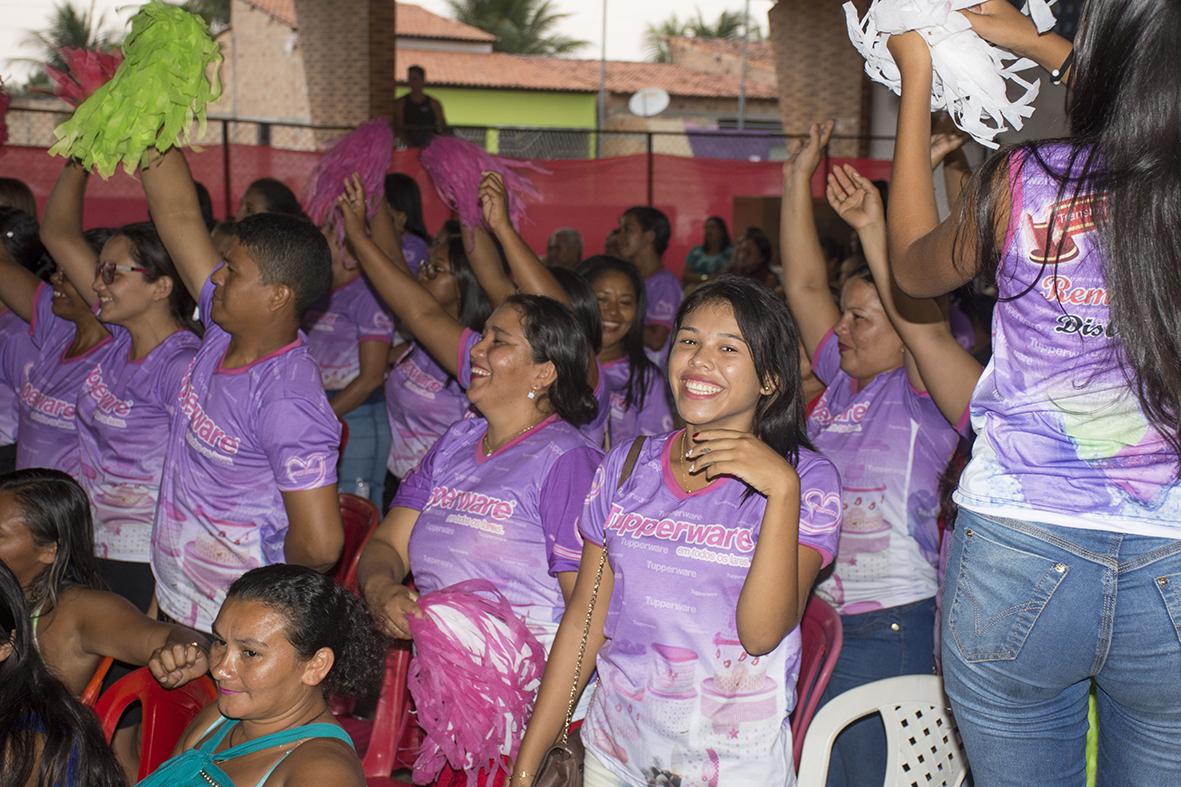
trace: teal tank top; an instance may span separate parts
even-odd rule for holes
[[[219,764],[248,754],[292,742],[317,738],[336,738],[355,748],[350,738],[341,727],[325,723],[315,723],[277,732],[239,744],[220,752],[213,753],[239,721],[220,717],[205,733],[206,740],[194,748],[181,753],[167,761],[140,783],[137,787],[234,787],[234,783],[219,766]],[[257,784],[262,787],[274,771],[291,752],[294,747],[270,767]]]

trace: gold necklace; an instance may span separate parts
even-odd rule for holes
[[[530,424],[503,442],[498,448],[503,447],[536,426],[542,419],[540,419]],[[481,449],[485,458],[492,455],[496,449],[489,447],[487,428],[482,439]]]

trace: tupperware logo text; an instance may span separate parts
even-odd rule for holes
[[[750,530],[742,527],[729,527],[719,524],[700,524],[666,518],[658,519],[635,513],[626,513],[620,505],[613,503],[606,526],[607,530],[635,539],[651,537],[656,539],[696,546],[704,546],[725,549],[734,549],[748,553],[754,550],[755,544]]]
[[[181,412],[187,417],[190,423],[190,432],[205,444],[224,453],[233,455],[239,452],[240,438],[229,435],[206,414],[192,385],[190,374],[186,371],[178,399]]]
[[[433,488],[431,495],[424,510],[435,508],[458,511],[481,516],[488,516],[495,520],[502,521],[512,518],[516,502],[497,498],[480,493],[463,490],[440,485]]]

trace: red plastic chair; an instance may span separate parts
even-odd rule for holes
[[[398,641],[388,652],[380,696],[375,712],[368,746],[362,759],[363,770],[367,778],[380,778],[389,777],[395,768],[406,765],[405,757],[400,757],[409,730],[415,726],[411,712],[407,678],[411,657],[410,642]]]
[[[113,663],[113,657],[104,657],[99,663],[94,673],[80,695],[79,700],[86,707],[94,708],[97,701],[100,695],[103,683]]]
[[[797,703],[790,720],[793,745],[793,761],[798,772],[805,735],[833,673],[843,645],[843,629],[839,614],[828,604],[813,595],[809,600],[801,623],[802,651],[799,679],[797,685]]]
[[[98,700],[95,711],[107,740],[112,740],[120,717],[129,706],[138,701],[142,707],[140,764],[137,779],[142,780],[169,758],[188,725],[204,707],[216,699],[216,687],[208,677],[204,676],[177,689],[169,690],[160,686],[147,668],[143,667],[133,671],[114,683]]]
[[[369,500],[352,494],[344,493],[339,495],[341,517],[344,530],[344,544],[341,557],[333,571],[332,575],[336,582],[350,590],[357,593],[357,570],[361,554],[380,521],[380,515],[376,506]]]

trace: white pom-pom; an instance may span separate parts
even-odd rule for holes
[[[996,136],[1007,128],[1020,129],[1033,112],[1033,103],[1040,89],[1040,79],[1030,80],[1020,75],[1037,64],[989,43],[974,32],[962,10],[978,4],[979,0],[874,0],[863,19],[851,1],[844,5],[849,36],[854,46],[865,59],[867,76],[898,94],[902,91],[900,73],[887,47],[888,36],[917,30],[930,47],[933,67],[931,111],[947,111],[957,126],[985,146],[997,148]],[[1050,7],[1056,0],[1028,0],[1025,9],[1041,33],[1053,26],[1055,19]],[[1010,83],[1023,91],[1016,99],[1009,98]]]

